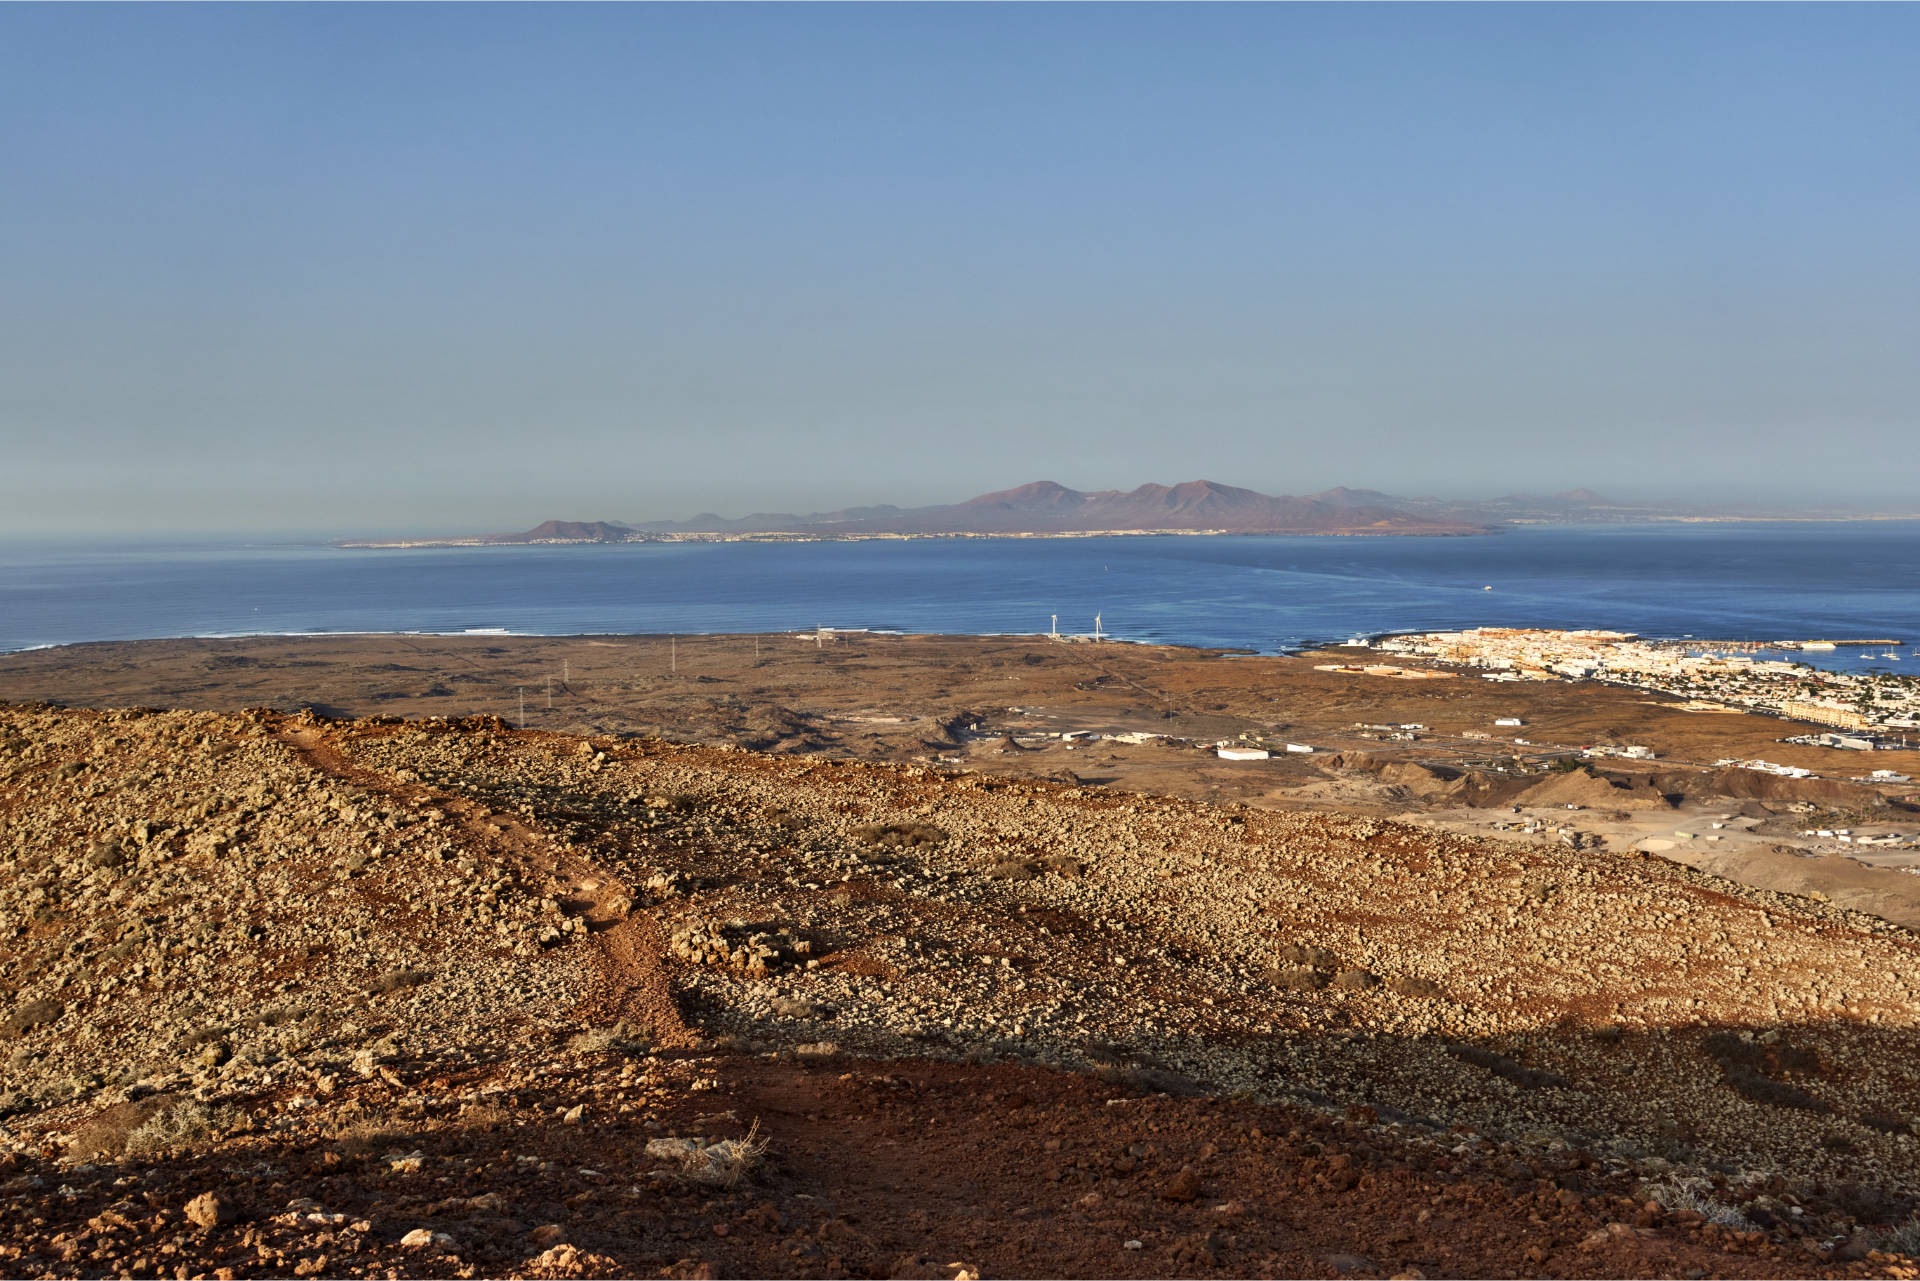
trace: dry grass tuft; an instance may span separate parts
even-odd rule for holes
[[[1638,1191],[1643,1199],[1652,1200],[1669,1211],[1689,1211],[1701,1215],[1707,1222],[1735,1231],[1754,1231],[1756,1227],[1739,1208],[1713,1200],[1708,1194],[1712,1186],[1706,1180],[1674,1177],[1663,1181],[1644,1185]]]
[[[671,1138],[650,1140],[646,1149],[647,1156],[678,1162],[684,1177],[696,1183],[731,1188],[748,1179],[763,1161],[768,1149],[768,1142],[758,1137],[757,1119],[743,1138],[726,1140],[707,1145],[688,1139]]]
[[[851,834],[857,839],[888,848],[912,848],[941,845],[949,839],[949,833],[934,824],[919,822],[906,823],[870,824],[856,828]]]

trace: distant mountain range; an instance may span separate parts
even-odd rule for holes
[[[955,503],[918,508],[866,507],[806,515],[756,513],[733,521],[706,513],[686,521],[643,524],[632,527],[641,533],[755,532],[785,531],[835,533],[962,534],[1064,533],[1094,531],[1200,530],[1288,533],[1369,532],[1472,533],[1474,523],[1414,515],[1384,506],[1262,494],[1201,479],[1174,485],[1147,484],[1130,491],[1079,491],[1045,480]]]
[[[913,508],[881,505],[810,514],[756,513],[733,519],[706,512],[686,520],[637,523],[551,520],[523,533],[481,536],[470,541],[497,543],[637,541],[659,536],[789,534],[802,537],[944,535],[1062,535],[1093,532],[1199,531],[1307,534],[1468,534],[1486,532],[1481,522],[1407,510],[1385,496],[1345,490],[1307,497],[1272,496],[1203,479],[1174,485],[1147,484],[1130,491],[1079,491],[1045,480],[955,503]]]
[[[757,513],[733,519],[706,512],[683,521],[626,522],[550,520],[522,533],[347,544],[352,546],[610,543],[686,538],[810,538],[944,536],[1070,536],[1079,534],[1159,532],[1318,535],[1463,535],[1487,533],[1506,525],[1532,523],[1633,523],[1670,520],[1761,519],[1762,514],[1617,504],[1585,488],[1552,495],[1516,495],[1465,503],[1339,487],[1303,497],[1274,496],[1201,479],[1174,485],[1146,484],[1130,491],[1078,491],[1050,481],[1040,481],[950,504],[911,508],[883,505],[809,514]]]

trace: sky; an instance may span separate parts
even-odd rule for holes
[[[1920,506],[1919,7],[1871,5],[10,5],[0,6],[0,533],[511,530],[548,518],[630,519],[950,501],[1044,477],[1087,490],[1203,478],[1295,495],[1338,485],[1453,497],[1588,487],[1627,497]]]

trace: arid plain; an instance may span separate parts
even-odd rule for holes
[[[1859,785],[1848,780],[1878,767],[1920,778],[1920,751],[1862,753],[1781,742],[1813,727],[1759,715],[1688,712],[1684,700],[1593,682],[1398,681],[1315,670],[1348,654],[1260,656],[1179,647],[1048,642],[1045,638],[927,637],[845,632],[819,636],[353,636],[87,644],[0,656],[0,698],[97,707],[140,705],[216,710],[268,707],[347,717],[496,715],[517,726],[571,734],[638,735],[764,751],[952,767],[1262,808],[1340,810],[1546,844],[1568,827],[1618,853],[1651,842],[1669,857],[1768,888],[1828,894],[1836,902],[1920,927],[1920,858],[1912,851],[1845,850],[1800,836],[1821,826],[1913,832],[1920,827],[1920,785]],[[1542,761],[1589,746],[1647,745],[1657,759],[1594,762],[1617,789],[1488,772],[1505,755]],[[1816,771],[1818,779],[1799,781],[1712,768],[1726,757],[1760,758]],[[1245,736],[1271,744],[1276,758],[1255,763],[1218,760],[1210,744]],[[1163,735],[1140,743],[1059,737],[1074,733]],[[1422,726],[1415,742],[1361,727]],[[1288,740],[1315,747],[1311,755],[1288,755]],[[1495,726],[1502,717],[1525,721],[1519,730]]]
[[[1776,743],[1795,727],[1755,716],[1699,716],[1611,686],[1372,681],[1312,670],[1315,661],[1030,639],[341,637],[76,646],[0,658],[0,849],[12,863],[0,901],[7,1059],[3,1269],[25,1275],[1809,1275],[1913,1275],[1920,1000],[1907,873],[1795,850],[1803,827],[1912,823],[1900,791],[1825,779],[1742,781],[1710,762],[1754,754],[1838,776],[1837,753]],[[1519,772],[1504,746],[1466,738],[1500,715],[1525,719],[1529,746],[1638,742],[1660,753],[1636,770]],[[1633,845],[1713,813],[1752,858],[1708,874]],[[1204,745],[1248,736],[1315,747],[1265,761],[1221,761]],[[1416,741],[1366,737],[1383,723],[1427,725]],[[1082,730],[1170,736],[1135,742],[1057,737]]]

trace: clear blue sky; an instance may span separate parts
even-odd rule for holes
[[[517,529],[547,516],[628,518],[951,499],[1042,477],[1090,489],[1196,476],[1294,494],[1339,484],[1448,495],[1560,488],[1885,501],[1916,497],[1920,392],[1920,7],[1827,5],[1081,6],[0,6],[0,529]]]

